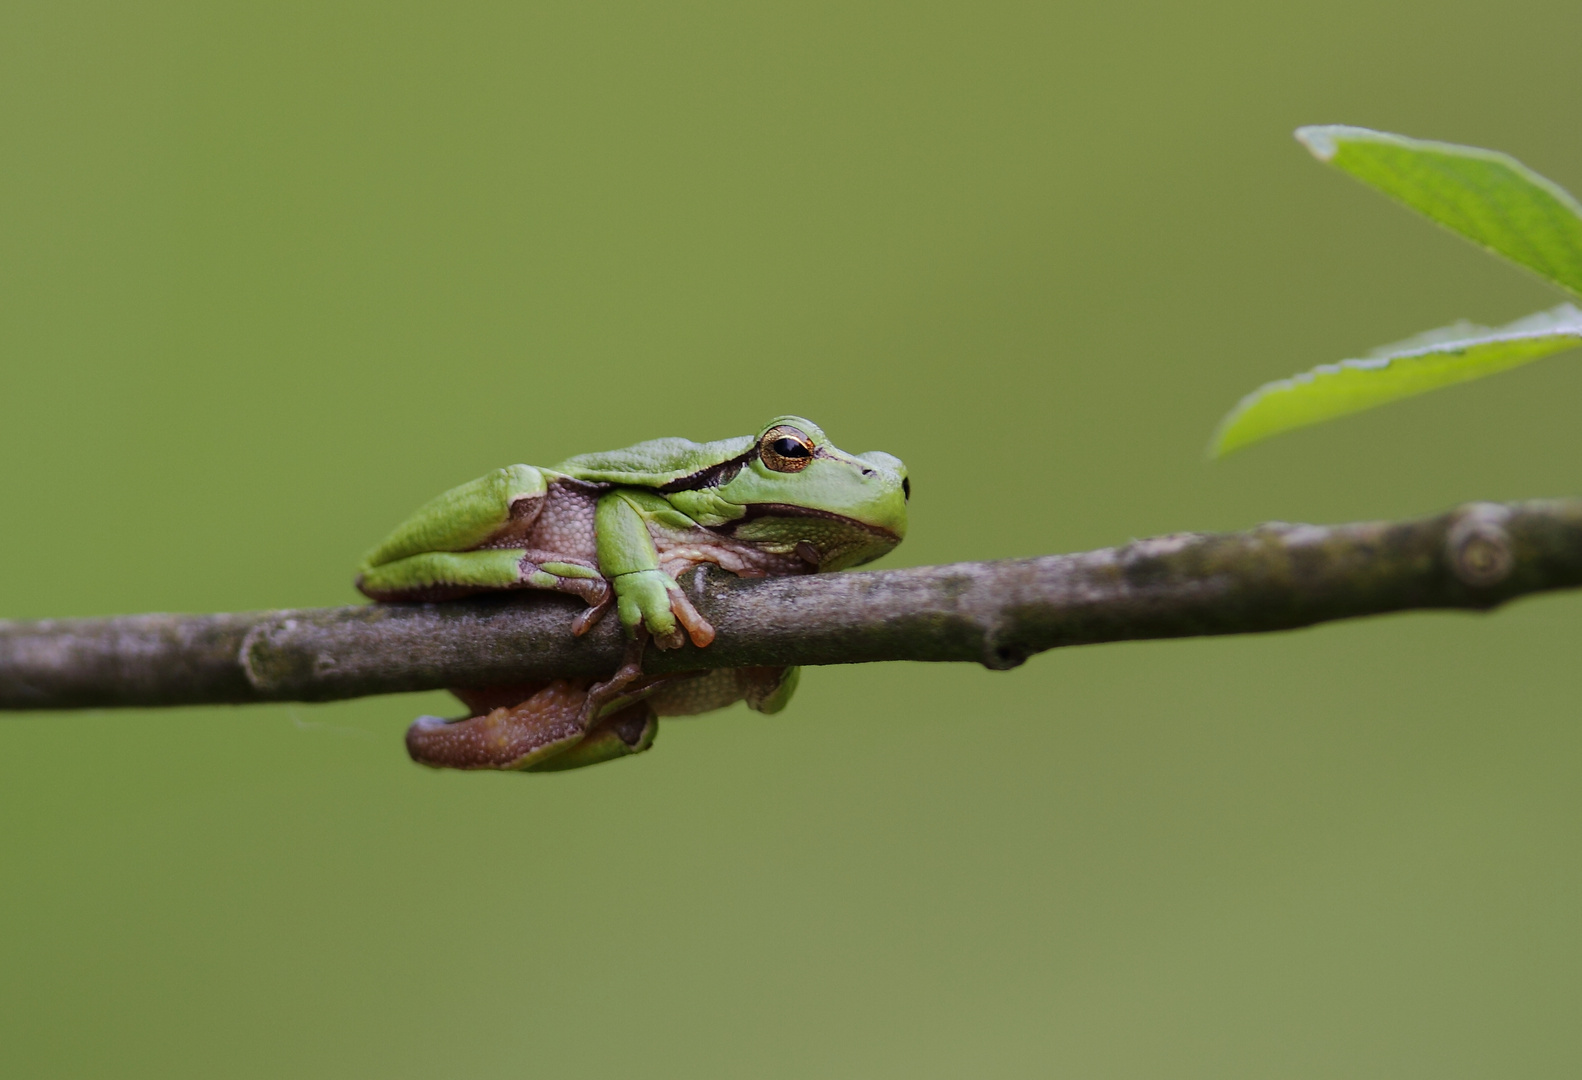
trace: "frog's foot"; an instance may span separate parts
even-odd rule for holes
[[[495,707],[485,714],[452,721],[430,716],[421,717],[409,727],[405,741],[410,757],[419,763],[439,768],[512,770],[528,768],[578,746],[590,727],[583,721],[588,690],[585,680],[552,680],[516,705]]]
[[[595,626],[608,610],[614,601],[614,590],[607,587],[602,598],[577,615],[572,622],[572,632],[574,636],[582,636]]]
[[[657,646],[662,649],[680,648],[688,638],[700,649],[714,641],[715,631],[682,591],[673,577],[661,570],[649,569],[617,575],[613,580],[621,624],[634,632],[640,628],[652,634]]]
[[[632,638],[628,639],[621,667],[608,679],[594,684],[587,689],[581,708],[580,722],[584,730],[592,730],[606,714],[622,709],[632,701],[646,695],[643,691],[660,680],[646,678],[643,673],[641,663],[648,634],[640,625]]]
[[[682,625],[691,641],[697,648],[704,648],[711,644],[716,635],[714,628],[701,614],[677,585],[672,583],[667,590],[673,615]],[[675,639],[670,645],[661,647],[677,648],[682,643]]]

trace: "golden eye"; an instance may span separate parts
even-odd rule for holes
[[[798,428],[787,426],[777,426],[764,433],[759,444],[759,455],[765,466],[776,472],[795,473],[805,468],[812,461],[814,450],[812,441]]]

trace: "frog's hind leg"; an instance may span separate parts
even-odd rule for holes
[[[449,721],[434,716],[422,716],[409,727],[406,737],[407,750],[414,761],[437,768],[514,770],[527,768],[576,746],[584,737],[583,707],[587,694],[587,680],[554,680],[539,685],[535,691],[511,705],[499,705],[480,715]],[[492,691],[458,693],[468,703],[501,696]]]
[[[379,601],[437,601],[488,591],[523,589],[545,589],[579,596],[601,614],[611,598],[609,585],[595,567],[559,559],[544,559],[537,553],[519,547],[455,552],[423,552],[363,570],[356,585],[366,596]]]
[[[478,715],[451,721],[429,716],[419,718],[407,731],[408,753],[416,762],[438,768],[549,771],[573,769],[639,753],[651,747],[658,726],[653,711],[644,700],[625,704],[588,727],[585,714],[588,680],[554,680],[515,686],[453,691]]]
[[[508,543],[508,538],[525,538],[542,511],[549,494],[548,478],[541,469],[525,465],[515,465],[502,468],[445,492],[418,509],[364,557],[362,569],[366,571],[427,552],[463,552],[487,547],[498,548],[529,545]]]
[[[556,499],[590,498],[578,492],[564,493],[561,484],[551,484],[543,469],[514,464],[446,492],[418,510],[363,559],[356,586],[370,598],[381,601],[437,601],[488,591],[534,588],[573,593],[601,612],[611,590],[595,563],[590,531],[586,554],[562,544],[540,551],[544,544],[533,539],[546,507]],[[564,506],[558,516],[577,522],[576,505]],[[578,536],[563,529],[557,537],[575,541]],[[587,502],[585,517],[591,518],[592,502]]]
[[[599,722],[581,742],[562,752],[526,767],[526,771],[539,772],[562,771],[592,765],[643,752],[651,747],[657,732],[657,719],[651,706],[644,700],[624,708]]]
[[[692,674],[643,676],[641,661],[648,634],[641,630],[628,642],[622,666],[608,680],[556,680],[452,691],[475,715],[454,720],[422,716],[407,729],[406,744],[412,760],[438,768],[552,771],[581,767],[645,751],[652,745],[657,729],[654,709],[646,700],[654,691]]]

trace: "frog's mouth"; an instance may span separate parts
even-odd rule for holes
[[[713,531],[764,550],[795,554],[816,571],[838,570],[872,561],[891,551],[901,541],[901,536],[892,530],[862,522],[834,512],[794,505],[766,503],[746,505],[744,517],[716,527]]]

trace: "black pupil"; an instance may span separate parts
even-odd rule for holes
[[[776,440],[772,445],[773,451],[780,456],[786,458],[805,458],[811,456],[809,449],[797,440],[788,437]]]

